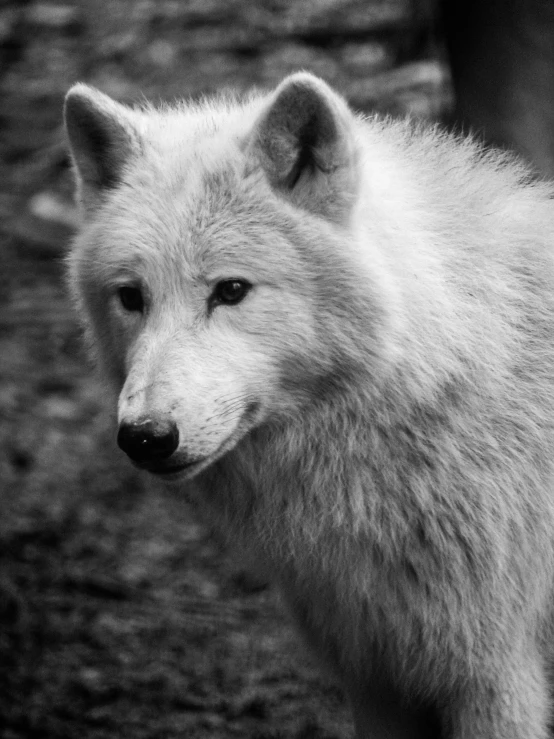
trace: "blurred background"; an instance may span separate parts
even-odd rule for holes
[[[473,126],[497,143],[514,145],[529,156],[543,175],[551,171],[551,111],[554,44],[552,3],[530,0],[538,14],[522,23],[522,0],[490,0],[485,18],[478,2],[449,2],[445,18],[433,0],[88,0],[51,2],[0,0],[0,738],[38,737],[144,737],[330,739],[346,736],[351,725],[340,692],[324,679],[298,643],[269,588],[248,574],[175,495],[136,474],[116,450],[114,430],[102,389],[85,358],[63,280],[63,260],[77,220],[61,118],[63,95],[75,81],[86,81],[123,102],[195,97],[227,88],[272,87],[291,71],[310,69],[338,88],[358,111],[409,115]],[[530,102],[516,102],[532,90],[546,116],[528,114]],[[513,125],[513,108],[526,110],[526,119],[516,132]],[[540,131],[550,125],[550,139]],[[449,52],[455,77],[451,82]]]

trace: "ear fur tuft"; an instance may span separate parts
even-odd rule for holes
[[[357,188],[357,168],[355,160],[355,140],[353,128],[353,116],[345,102],[322,81],[310,74],[300,73],[287,77],[278,88],[255,128],[252,147],[272,187],[297,205],[335,220],[342,220],[355,196]]]
[[[78,84],[71,88],[66,97],[64,111],[64,118],[72,156],[76,171],[80,198],[86,211],[94,208],[105,190],[115,187],[121,180],[124,166],[138,147],[138,134],[132,120],[133,112],[95,89],[83,84]]]

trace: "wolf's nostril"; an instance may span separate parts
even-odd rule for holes
[[[140,463],[147,463],[165,459],[171,456],[178,447],[179,443],[179,434],[176,424],[168,420],[158,421],[149,419],[141,422],[129,423],[121,423],[119,430],[117,440],[119,447],[134,461]]]

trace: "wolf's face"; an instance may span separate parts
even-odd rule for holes
[[[119,444],[137,465],[157,474],[191,476],[225,453],[257,424],[283,414],[295,413],[331,383],[340,359],[334,354],[332,334],[341,296],[325,294],[340,291],[336,260],[355,199],[357,183],[353,139],[348,130],[349,113],[342,101],[320,82],[306,75],[296,75],[285,82],[269,100],[254,100],[242,106],[166,111],[132,111],[81,85],[67,95],[66,118],[86,222],[70,258],[71,285],[87,321],[99,360],[118,390]]]

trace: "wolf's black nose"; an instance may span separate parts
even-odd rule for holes
[[[179,434],[176,424],[169,420],[155,421],[149,419],[141,422],[129,423],[123,422],[120,426],[117,439],[118,446],[134,461],[141,464],[167,459],[177,449],[179,442]]]

